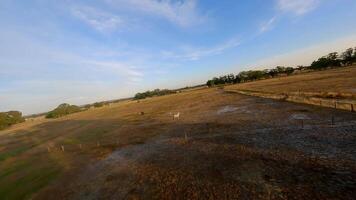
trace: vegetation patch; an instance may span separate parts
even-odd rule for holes
[[[46,118],[57,118],[74,113],[79,112],[84,110],[75,105],[71,105],[66,103],[64,103],[60,105],[55,109],[54,110],[47,113]]]
[[[8,158],[16,156],[20,154],[33,147],[34,146],[23,146],[19,147],[10,151],[5,152],[0,154],[0,161],[6,160]]]
[[[14,177],[5,184],[1,185],[0,190],[0,197],[3,199],[29,199],[34,193],[38,191],[45,186],[59,175],[60,171],[59,167],[48,166],[41,168],[31,168],[30,166],[26,166],[30,168],[28,168],[27,172],[24,176]]]
[[[26,120],[22,117],[22,113],[18,111],[10,111],[8,112],[0,112],[0,130],[4,129],[14,124],[20,123],[25,121]]]

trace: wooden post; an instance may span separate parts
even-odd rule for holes
[[[301,120],[301,124],[302,130],[304,127],[304,122],[302,118]]]
[[[351,105],[351,112],[355,112],[353,104],[349,104]]]
[[[82,149],[82,144],[79,144],[79,148]]]
[[[64,151],[64,146],[62,144],[61,149],[64,153],[65,149]]]
[[[338,102],[334,101],[334,106],[335,110],[337,107],[337,103]]]
[[[332,126],[335,125],[334,115],[333,117],[332,115],[331,122]]]
[[[48,153],[49,152],[51,152],[50,147],[51,146],[47,146]]]

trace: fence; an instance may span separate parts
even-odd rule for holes
[[[333,93],[309,93],[297,92],[285,93],[277,94],[257,91],[235,90],[227,90],[227,92],[230,92],[259,97],[272,99],[283,100],[297,103],[301,103],[319,106],[338,109],[343,110],[347,110],[352,112],[356,111],[356,99],[354,94],[345,94]],[[333,98],[333,97],[342,97],[345,99]],[[323,96],[329,97],[324,99]],[[346,99],[349,98],[355,98],[353,99]]]

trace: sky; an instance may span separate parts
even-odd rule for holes
[[[356,0],[162,0],[0,0],[0,111],[18,110],[26,114],[38,113],[48,111],[65,102],[78,105],[133,96],[135,93],[157,88],[166,88],[171,89],[205,83],[209,78],[230,73],[238,73],[243,70],[272,68],[278,65],[288,66],[309,65],[313,60],[330,52],[339,51],[356,46]]]

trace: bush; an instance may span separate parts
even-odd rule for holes
[[[22,113],[18,111],[11,111],[7,112],[0,112],[0,130],[3,129],[4,129],[14,124],[20,123],[25,121],[26,120],[22,117]]]
[[[104,105],[104,103],[102,102],[97,102],[92,105],[97,108],[99,107],[103,107]]]
[[[46,118],[57,118],[74,113],[82,111],[83,110],[79,107],[75,105],[71,105],[66,103],[60,105],[55,109],[54,110],[47,113]]]

